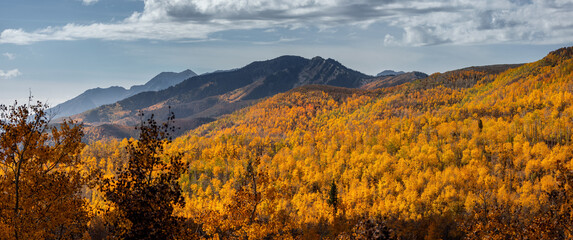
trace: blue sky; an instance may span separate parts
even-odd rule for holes
[[[529,62],[540,59],[550,51],[573,43],[573,0],[308,0],[39,0],[1,0],[0,5],[0,103],[7,104],[27,98],[29,89],[38,100],[54,105],[74,97],[89,88],[142,84],[160,72],[190,69],[198,73],[241,67],[253,61],[269,59],[284,55],[298,55],[309,58],[316,56],[335,59],[350,68],[373,75],[386,69],[432,73],[477,65]]]

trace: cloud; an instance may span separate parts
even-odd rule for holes
[[[259,41],[253,42],[253,44],[262,45],[271,45],[278,44],[282,43],[293,42],[301,40],[300,38],[288,38],[280,37],[278,40],[274,41]]]
[[[96,3],[100,0],[82,0],[83,4],[86,5],[91,5]]]
[[[12,69],[14,70],[9,70],[5,72],[6,71],[0,70],[0,79],[8,79],[16,77],[21,75],[22,73],[17,69]]]
[[[520,42],[531,43],[569,43],[573,36],[573,21],[570,14],[573,10],[573,1],[558,1],[551,2],[540,0],[531,1],[521,0],[512,0],[508,1],[498,1],[488,4],[483,4],[479,1],[461,1],[457,4],[436,5],[435,9],[442,9],[421,14],[414,14],[408,17],[402,17],[394,18],[390,24],[403,29],[402,44],[409,45],[431,45],[451,42],[457,44],[494,43]]]
[[[569,43],[573,37],[573,21],[570,16],[573,11],[573,0],[508,0],[488,1],[460,0],[270,0],[144,0],[144,10],[133,14],[124,20],[111,23],[96,23],[88,25],[69,24],[62,26],[54,26],[29,32],[21,29],[6,29],[0,33],[0,43],[29,44],[40,41],[97,39],[110,40],[190,40],[207,39],[210,34],[228,30],[261,29],[315,27],[320,30],[359,26],[365,29],[383,26],[400,29],[402,34],[386,34],[384,40],[385,44],[411,45],[460,44],[503,43],[510,42],[535,43]],[[82,0],[86,3],[93,3],[97,0]]]
[[[11,53],[3,53],[2,55],[6,57],[10,60],[14,60],[15,59],[15,55]]]

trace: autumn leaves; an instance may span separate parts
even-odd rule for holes
[[[58,128],[49,126],[46,106],[39,103],[24,105],[1,106],[0,135],[0,235],[0,239],[76,239],[81,238],[86,230],[88,220],[87,203],[80,194],[82,189],[87,183],[89,176],[81,171],[79,154],[84,145],[81,141],[82,135],[81,126],[73,122],[64,121]]]

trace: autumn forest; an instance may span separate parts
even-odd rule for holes
[[[367,90],[317,85],[304,86],[260,100],[254,104],[183,134],[177,134],[177,116],[172,114],[166,119],[140,113],[141,122],[137,127],[139,138],[85,141],[82,123],[71,120],[51,125],[46,104],[32,102],[1,107],[0,128],[0,239],[573,239],[573,47],[556,50],[538,61],[521,65],[474,67],[442,73],[396,86]]]

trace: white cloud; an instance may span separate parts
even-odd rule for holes
[[[405,30],[402,39],[403,43],[410,45],[429,45],[449,42],[459,44],[514,42],[541,43],[569,43],[573,37],[573,19],[571,13],[573,9],[573,1],[562,1],[558,4],[549,5],[543,0],[528,1],[524,0],[510,0],[508,1],[497,1],[490,5],[484,4],[480,1],[459,1],[460,5],[450,4],[439,6],[438,10],[420,14],[414,14],[409,17],[397,17],[392,20],[391,24]]]
[[[384,45],[386,46],[390,46],[399,45],[400,43],[396,41],[395,37],[394,36],[390,34],[386,34],[384,40]]]
[[[91,5],[96,3],[100,0],[82,0],[83,4],[86,5]]]
[[[262,45],[271,45],[278,44],[282,43],[293,42],[301,40],[300,38],[286,38],[282,37],[275,41],[259,41],[253,42],[253,44]]]
[[[15,59],[15,55],[11,53],[3,53],[2,55],[6,57],[10,60],[14,60]]]
[[[40,41],[96,39],[113,40],[135,40],[139,39],[160,40],[177,40],[206,39],[212,33],[228,30],[285,28],[290,29],[312,26],[322,30],[358,26],[370,28],[390,25],[403,31],[402,36],[387,34],[384,40],[386,44],[413,45],[430,45],[447,43],[462,44],[517,42],[534,43],[569,43],[573,37],[573,0],[508,0],[486,1],[463,0],[260,0],[144,0],[144,10],[133,14],[122,21],[107,24],[99,23],[88,25],[68,24],[64,26],[49,27],[30,32],[19,29],[6,29],[0,33],[0,43],[29,44]],[[93,3],[98,0],[82,0],[86,3]]]
[[[0,79],[8,79],[16,77],[21,75],[22,73],[17,69],[12,69],[14,70],[9,70],[5,72],[6,71],[0,70]]]

